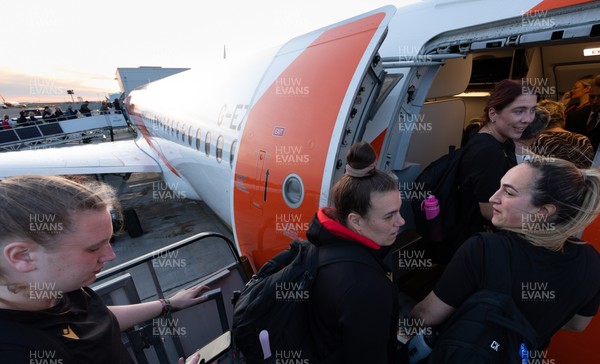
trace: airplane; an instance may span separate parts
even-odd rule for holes
[[[139,172],[161,172],[167,187],[191,199],[202,199],[233,231],[239,253],[247,257],[254,271],[293,240],[304,238],[310,221],[318,207],[330,204],[330,189],[344,172],[345,153],[354,142],[366,140],[378,151],[378,168],[393,172],[399,179],[399,189],[405,200],[413,198],[414,179],[425,166],[448,151],[448,145],[460,145],[463,128],[471,118],[480,116],[487,96],[495,83],[505,78],[526,79],[544,96],[557,100],[582,75],[599,73],[600,2],[581,0],[466,1],[430,0],[399,7],[386,6],[292,39],[283,45],[237,62],[227,58],[220,67],[189,70],[138,88],[125,97],[126,110],[139,134],[137,140],[46,150],[42,159],[36,150],[4,153],[0,163],[0,177],[30,173],[57,174],[85,174]],[[594,357],[593,340],[600,331],[598,320],[594,320],[583,334],[559,333],[553,339],[548,356],[558,362],[589,362]],[[600,220],[584,231],[583,236],[600,250]],[[408,231],[414,227],[408,202],[401,211]]]
[[[14,101],[7,101],[1,94],[0,97],[3,101],[2,108],[7,109],[11,107],[16,107],[14,108],[22,107],[24,108],[28,106],[26,104]]]

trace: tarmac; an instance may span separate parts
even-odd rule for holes
[[[217,238],[211,238],[196,242],[166,255],[157,255],[156,250],[204,232],[214,232],[222,234],[233,241],[233,235],[228,226],[201,201],[178,198],[163,199],[156,195],[166,195],[153,193],[157,185],[162,182],[161,175],[156,173],[133,173],[126,182],[118,175],[103,175],[102,180],[115,188],[122,209],[133,208],[136,212],[144,234],[132,238],[126,230],[116,233],[112,245],[117,258],[105,264],[104,271],[108,269],[150,253],[157,258],[127,271],[131,274],[141,301],[156,299],[156,291],[149,266],[155,271],[162,291],[167,296],[182,288],[196,283],[234,262],[235,259],[225,241]]]
[[[104,267],[108,268],[184,239],[202,232],[215,232],[220,233],[233,240],[233,234],[227,225],[221,221],[219,217],[202,201],[177,198],[159,198],[165,194],[155,194],[155,188],[162,180],[161,175],[156,173],[133,173],[127,181],[122,181],[121,176],[107,175],[103,176],[105,182],[111,185],[117,190],[122,189],[117,195],[123,209],[131,207],[136,211],[144,232],[141,236],[133,238],[128,235],[127,230],[116,234],[113,245],[117,258]]]

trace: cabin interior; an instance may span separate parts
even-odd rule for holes
[[[520,18],[473,29],[456,30],[436,37],[422,48],[423,55],[402,64],[401,59],[384,60],[386,79],[379,94],[373,120],[390,119],[380,155],[380,168],[390,170],[398,177],[399,189],[410,188],[418,174],[433,161],[447,153],[450,146],[460,147],[464,129],[472,119],[481,117],[489,94],[497,82],[505,79],[526,80],[537,88],[541,98],[558,101],[566,91],[570,90],[578,78],[588,75],[600,75],[600,43],[597,39],[600,35],[600,23],[576,24],[567,17],[557,16],[553,27],[546,29],[535,29],[519,26]],[[408,269],[397,273],[407,294],[417,301],[421,299],[431,290],[441,271],[433,269],[428,271]],[[400,250],[418,249],[419,237],[415,234],[411,205],[405,201],[400,212],[406,221],[402,231],[405,241]],[[418,127],[407,128],[406,124],[423,124]],[[447,57],[441,66],[436,64],[442,57]]]

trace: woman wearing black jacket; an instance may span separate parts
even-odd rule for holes
[[[369,144],[361,142],[352,146],[348,153],[346,173],[333,187],[333,201],[335,208],[327,207],[319,210],[312,221],[307,234],[308,239],[317,246],[339,244],[350,250],[370,258],[372,264],[353,261],[335,263],[321,267],[310,293],[310,326],[320,363],[358,363],[397,363],[396,352],[397,343],[396,336],[398,321],[398,291],[389,278],[391,270],[382,260],[388,246],[393,244],[404,221],[400,214],[401,200],[395,178],[376,169],[376,154]]]

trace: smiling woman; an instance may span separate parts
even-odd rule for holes
[[[600,210],[600,172],[594,169],[580,170],[572,163],[558,159],[540,158],[525,162],[511,169],[503,176],[500,189],[489,199],[494,208],[492,221],[501,231],[497,234],[484,234],[472,236],[456,253],[431,293],[412,310],[411,316],[423,320],[427,326],[439,326],[456,312],[458,316],[461,305],[478,290],[500,288],[491,286],[490,282],[509,277],[507,292],[535,332],[535,339],[530,351],[545,349],[553,335],[559,330],[582,331],[586,328],[596,314],[600,303],[600,254],[590,245],[574,237],[596,219]],[[502,263],[490,270],[486,264],[494,259]],[[495,253],[492,259],[488,260],[491,249]]]
[[[494,211],[493,222],[496,227],[522,234],[531,244],[555,251],[563,251],[565,243],[593,222],[600,210],[600,183],[598,171],[594,169],[580,170],[570,162],[558,159],[533,158],[533,159],[508,171],[502,179],[500,189],[490,198]]]
[[[500,180],[506,171],[517,164],[513,139],[518,139],[527,126],[534,120],[537,98],[532,87],[524,81],[503,80],[498,83],[489,97],[482,118],[483,125],[479,132],[469,139],[467,147],[459,166],[460,204],[458,229],[459,233],[443,260],[449,259],[455,250],[473,233],[493,230],[493,226],[490,221],[492,217],[492,209],[488,199],[497,190]]]

